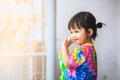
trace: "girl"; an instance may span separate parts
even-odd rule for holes
[[[96,20],[94,16],[89,12],[80,12],[78,13],[72,17],[68,24],[68,28],[71,34],[71,36],[65,39],[62,44],[62,49],[60,53],[60,66],[62,71],[61,80],[97,80],[97,62],[96,53],[94,45],[92,41],[92,38],[94,41],[97,35],[97,28],[101,28],[103,25],[104,24],[100,22],[96,24]],[[75,48],[74,48],[70,54],[68,49],[71,44],[72,44],[75,43],[79,46]]]

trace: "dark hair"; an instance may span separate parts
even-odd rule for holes
[[[84,28],[87,33],[87,31],[90,27],[91,28],[93,29],[93,33],[92,37],[95,41],[95,39],[97,35],[97,28],[102,28],[103,24],[104,23],[98,22],[96,25],[96,20],[94,16],[89,12],[80,12],[78,13],[71,18],[68,24],[68,28],[70,31],[71,28],[75,28],[76,27],[80,29],[82,26]]]

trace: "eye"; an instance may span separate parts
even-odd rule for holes
[[[70,31],[71,35],[73,32]]]
[[[78,33],[80,31],[75,31],[75,33]]]

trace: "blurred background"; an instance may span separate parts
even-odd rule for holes
[[[44,29],[46,26],[46,13],[45,4],[46,4],[45,0],[0,0],[0,80],[46,80],[46,50],[44,34]]]
[[[97,21],[98,22],[102,22],[106,24],[102,29],[98,30],[98,36],[95,41],[95,45],[97,53],[98,59],[98,80],[120,80],[120,56],[119,52],[120,46],[120,35],[119,29],[120,23],[120,8],[119,10],[120,4],[120,0],[0,0],[0,80],[59,80],[60,74],[59,62],[58,57],[58,52],[61,48],[61,44],[64,38],[64,37],[69,35],[69,32],[67,28],[68,23],[71,17],[78,12],[83,11],[89,11],[96,17]]]

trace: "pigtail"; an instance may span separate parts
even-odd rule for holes
[[[99,21],[96,25],[97,28],[102,28],[104,26],[102,25],[106,25],[104,23],[100,22]]]

